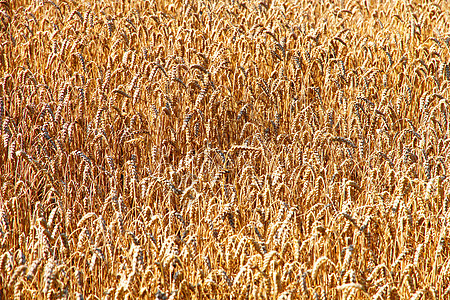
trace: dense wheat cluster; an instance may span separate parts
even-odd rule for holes
[[[450,93],[450,8],[446,1],[312,1],[199,1],[123,1],[48,0],[44,1],[0,1],[0,186],[0,299],[440,299],[450,296],[450,182],[445,173],[450,166]]]

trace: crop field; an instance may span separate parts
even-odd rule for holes
[[[0,299],[409,299],[450,299],[450,179],[446,174],[450,166],[450,5],[445,1],[202,0],[172,1],[2,0],[0,10]]]

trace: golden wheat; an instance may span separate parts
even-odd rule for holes
[[[449,103],[450,65],[449,4],[445,1],[276,1],[107,1],[5,1],[0,1],[0,283],[0,298],[11,299],[384,299],[445,299],[450,294],[449,201]]]

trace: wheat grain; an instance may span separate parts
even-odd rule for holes
[[[6,299],[63,298],[203,298],[356,299],[445,298],[448,294],[448,187],[448,98],[450,38],[445,34],[447,2],[375,3],[299,1],[226,2],[125,1],[41,3],[20,0],[0,3],[3,33],[0,51],[0,186],[0,281],[6,283],[1,293]]]

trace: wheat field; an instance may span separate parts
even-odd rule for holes
[[[0,0],[0,187],[0,299],[417,299],[450,299],[450,184],[445,172],[450,166],[450,30],[450,5],[443,1],[384,1],[200,0],[172,1]]]

